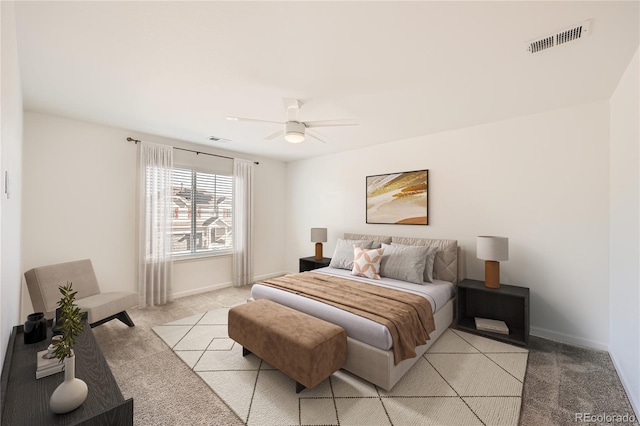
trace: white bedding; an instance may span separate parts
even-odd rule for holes
[[[324,303],[275,288],[257,283],[253,285],[251,292],[253,299],[267,299],[309,314],[340,326],[345,329],[349,337],[383,350],[389,350],[392,346],[392,337],[387,327],[379,323]],[[383,277],[379,280],[373,280],[365,278],[352,276],[348,270],[327,267],[314,270],[315,272],[338,276],[415,293],[425,297],[430,303],[435,314],[447,301],[455,296],[455,287],[452,283],[436,280],[432,283],[425,283],[420,285]]]

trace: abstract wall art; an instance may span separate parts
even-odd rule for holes
[[[366,224],[397,224],[428,225],[428,170],[414,171],[370,176],[366,176]]]

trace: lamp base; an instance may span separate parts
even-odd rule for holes
[[[485,286],[489,288],[493,288],[495,289],[500,288],[500,270],[498,261],[494,261],[486,260],[485,263]]]
[[[321,242],[317,242],[315,246],[315,259],[318,260],[322,260],[323,256],[323,245]]]

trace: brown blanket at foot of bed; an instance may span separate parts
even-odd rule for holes
[[[416,356],[415,346],[426,344],[430,333],[435,330],[432,307],[428,300],[419,295],[350,279],[311,272],[305,272],[266,280],[262,284],[277,288],[320,301],[374,321],[386,326],[390,331],[393,340],[394,364]]]

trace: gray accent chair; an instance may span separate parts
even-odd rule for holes
[[[90,259],[81,260],[33,268],[24,274],[32,303],[35,311],[44,312],[47,318],[54,318],[58,302],[61,298],[59,287],[71,281],[73,290],[77,292],[75,303],[80,310],[87,313],[87,320],[92,328],[116,318],[130,327],[135,325],[125,310],[138,305],[138,294],[134,292],[113,292],[101,293],[97,279]]]

